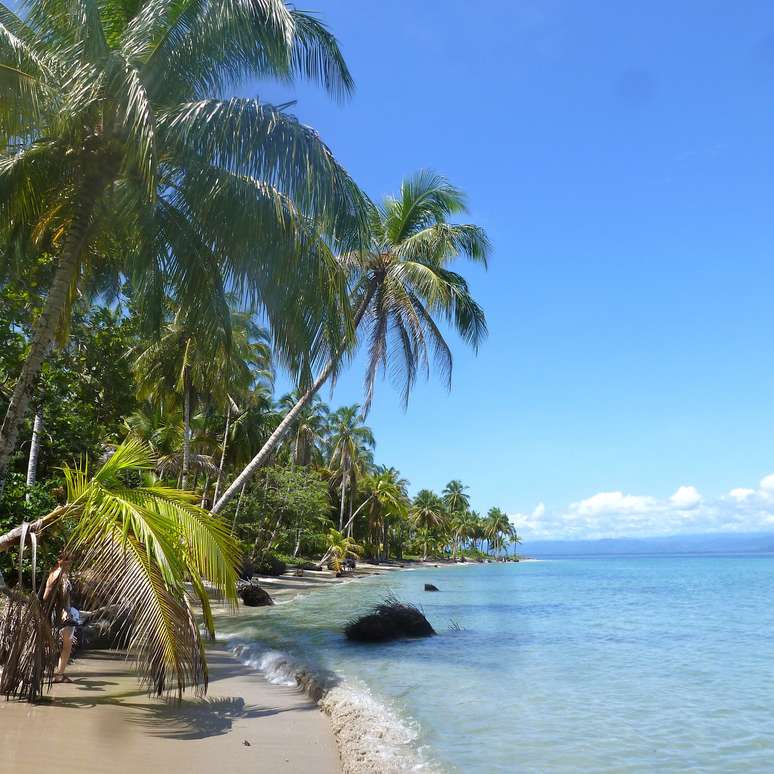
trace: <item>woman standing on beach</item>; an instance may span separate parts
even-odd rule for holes
[[[49,603],[54,627],[61,626],[62,632],[62,648],[53,681],[57,683],[72,682],[64,673],[70,657],[75,627],[79,625],[80,614],[71,604],[71,593],[72,585],[69,574],[72,564],[72,557],[67,554],[61,554],[55,567],[49,575],[46,584],[42,601]]]

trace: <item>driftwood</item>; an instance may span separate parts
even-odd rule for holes
[[[420,609],[412,604],[399,602],[395,597],[389,596],[380,604],[374,607],[370,613],[350,621],[345,628],[346,637],[351,640],[361,642],[382,642],[407,637],[425,637],[434,635],[435,631]]]

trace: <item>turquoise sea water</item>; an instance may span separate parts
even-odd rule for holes
[[[463,772],[774,772],[774,556],[662,556],[562,559],[528,563],[431,568],[374,577],[327,589],[230,624],[230,634],[252,643],[250,652],[269,674],[276,663],[270,654],[288,653],[318,669],[334,671],[353,692],[364,692],[386,709],[384,723],[399,723],[427,768]],[[370,646],[349,644],[340,631],[347,620],[390,591],[403,600],[419,603],[440,635],[431,639]],[[436,583],[440,593],[423,592],[424,582]],[[453,620],[462,630],[449,630]]]

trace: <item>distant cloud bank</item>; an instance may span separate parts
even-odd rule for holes
[[[664,499],[651,496],[626,494],[620,491],[601,492],[561,509],[550,509],[541,502],[529,513],[513,513],[510,517],[521,537],[531,539],[593,539],[615,537],[645,537],[650,536],[718,532],[753,532],[774,530],[774,473],[763,478],[756,489],[746,488],[735,488],[719,498],[706,499],[694,486],[682,485],[669,497]]]

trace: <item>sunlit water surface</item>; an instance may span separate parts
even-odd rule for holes
[[[329,588],[226,624],[227,633],[255,643],[256,654],[268,649],[294,654],[302,661],[339,674],[346,685],[369,693],[409,730],[428,767],[461,772],[774,772],[774,556],[672,556],[564,559],[526,563],[430,568],[369,578]],[[429,639],[368,646],[347,643],[341,631],[346,621],[389,593],[421,605],[439,635]],[[425,581],[439,586],[440,593],[423,592]]]

